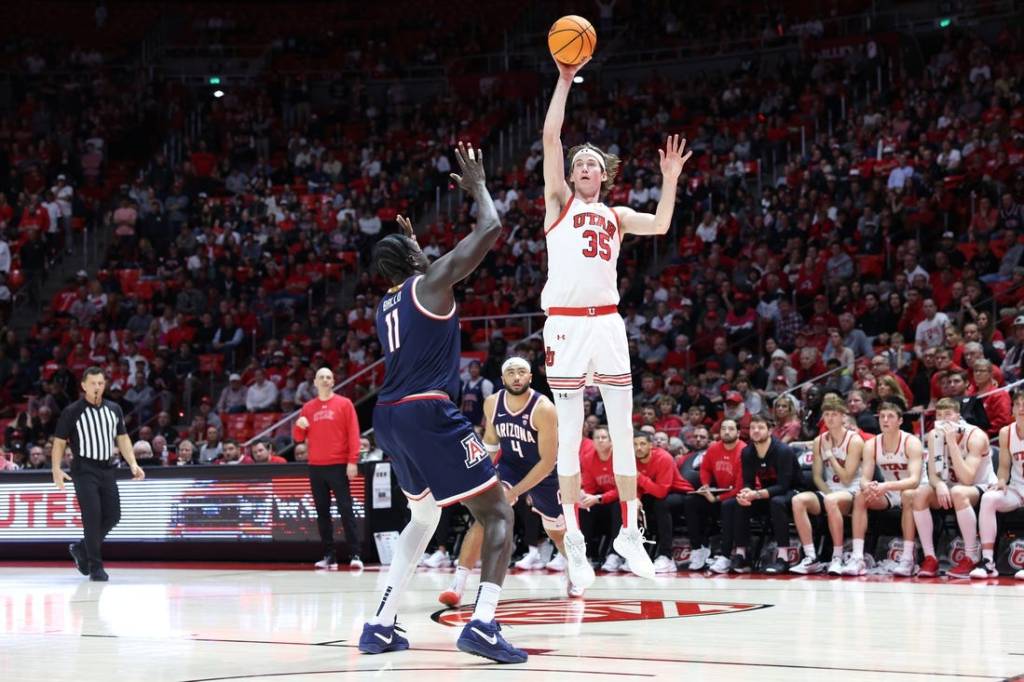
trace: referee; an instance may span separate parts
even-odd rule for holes
[[[314,565],[318,568],[336,568],[338,564],[334,544],[331,510],[331,492],[333,491],[342,522],[350,554],[350,568],[360,569],[364,566],[358,554],[360,546],[350,492],[350,481],[358,475],[357,465],[360,454],[360,434],[358,420],[352,400],[333,393],[334,377],[330,368],[322,367],[316,373],[314,382],[318,395],[304,404],[293,427],[293,440],[297,443],[306,442],[308,447],[308,466],[311,489],[317,514],[317,524],[325,556]]]
[[[53,480],[58,489],[64,490],[65,482],[73,479],[84,530],[84,541],[71,544],[69,550],[79,572],[95,581],[108,581],[108,575],[103,568],[101,546],[103,540],[120,519],[120,499],[115,477],[115,463],[112,457],[115,445],[129,466],[134,480],[145,479],[144,471],[136,462],[131,441],[127,433],[122,410],[116,403],[102,398],[107,381],[101,368],[93,366],[84,370],[81,386],[85,397],[65,407],[56,426],[52,456]],[[73,457],[70,476],[60,469],[64,454],[69,443]]]

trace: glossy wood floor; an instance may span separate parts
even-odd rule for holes
[[[503,680],[864,680],[879,681],[1004,680],[1024,673],[1024,583],[1006,579],[975,583],[965,581],[862,579],[672,576],[650,582],[631,576],[600,576],[583,601],[563,599],[563,577],[552,573],[511,574],[506,582],[500,614],[507,639],[532,653],[522,666],[501,666],[457,652],[453,646],[467,612],[444,609],[436,602],[451,573],[421,569],[412,582],[399,616],[413,647],[410,651],[370,657],[355,648],[363,621],[375,608],[381,572],[319,572],[296,566],[255,566],[251,564],[110,564],[111,583],[90,583],[67,564],[0,564],[0,678],[3,682],[264,680],[277,682],[349,680]]]

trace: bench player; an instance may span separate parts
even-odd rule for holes
[[[460,328],[453,288],[480,264],[500,234],[501,224],[486,185],[480,152],[460,143],[455,154],[463,175],[452,174],[453,180],[476,200],[478,215],[475,228],[449,252],[431,264],[415,241],[409,220],[400,219],[406,235],[388,235],[375,244],[373,256],[377,270],[394,284],[378,305],[375,325],[385,358],[386,376],[374,412],[374,429],[378,445],[388,455],[400,486],[408,498],[412,518],[400,534],[378,609],[372,619],[364,625],[358,650],[370,654],[407,649],[410,643],[396,631],[397,603],[442,515],[440,508],[461,501],[483,527],[482,579],[472,620],[466,624],[456,644],[460,650],[504,663],[525,663],[527,653],[510,645],[503,637],[494,615],[512,549],[513,513],[497,478],[490,458],[469,421],[452,401],[460,390]]]
[[[926,464],[928,484],[918,488],[914,495],[913,514],[924,557],[917,575],[931,578],[938,574],[939,566],[934,547],[932,509],[954,510],[964,543],[965,555],[960,561],[946,573],[952,578],[968,578],[978,559],[978,541],[977,518],[974,507],[979,504],[983,492],[997,481],[992,463],[989,439],[985,431],[964,421],[960,413],[960,402],[950,398],[942,398],[936,404],[936,426],[926,437],[929,444],[929,454]]]
[[[1011,512],[1024,506],[1024,390],[1020,389],[1014,392],[1012,406],[1014,421],[999,431],[999,468],[996,482],[982,495],[979,516],[981,543],[981,559],[970,574],[971,578],[980,579],[998,577],[994,555],[997,533],[997,512]],[[1016,579],[1024,580],[1024,568],[1015,574]]]
[[[670,229],[678,179],[691,153],[684,153],[685,141],[671,135],[660,152],[661,194],[655,214],[641,213],[627,207],[609,207],[601,202],[601,191],[611,187],[620,163],[618,158],[588,143],[569,149],[569,173],[567,178],[561,136],[567,98],[575,75],[587,61],[571,66],[556,62],[559,75],[543,126],[545,227],[549,274],[540,302],[548,317],[544,330],[548,382],[553,392],[559,425],[557,468],[567,529],[565,540],[567,567],[572,583],[584,589],[594,581],[594,570],[586,557],[585,541],[579,529],[575,511],[580,489],[579,449],[583,420],[583,389],[588,382],[598,385],[605,406],[613,449],[613,467],[622,507],[623,527],[613,542],[616,553],[626,559],[633,573],[654,579],[654,568],[637,525],[639,502],[636,489],[637,468],[632,445],[632,383],[625,325],[617,309],[619,298],[616,265],[624,235],[663,235]]]
[[[483,439],[485,448],[496,457],[498,475],[506,489],[506,497],[513,506],[519,497],[527,495],[532,510],[540,515],[544,529],[560,552],[564,552],[565,524],[559,498],[558,480],[554,471],[557,449],[557,422],[554,405],[544,396],[531,388],[532,373],[529,363],[518,356],[504,361],[502,368],[503,389],[484,400],[485,432]],[[459,604],[470,572],[478,559],[482,532],[478,524],[474,524],[464,537],[457,568],[451,584],[438,598],[441,603],[452,607]],[[575,587],[569,582],[569,597],[581,597],[584,591]]]
[[[848,428],[845,422],[848,411],[845,402],[833,395],[823,401],[822,416],[827,430],[813,440],[812,479],[817,490],[799,493],[792,500],[794,520],[804,552],[804,559],[790,570],[799,574],[821,573],[826,567],[817,559],[809,515],[826,514],[833,545],[832,558],[827,568],[829,574],[842,576],[842,560],[844,517],[852,512],[854,497],[860,486],[860,466],[864,442],[857,430]]]
[[[877,407],[881,433],[868,441],[863,448],[860,487],[854,498],[852,520],[853,548],[850,560],[843,566],[843,575],[865,575],[864,543],[868,522],[868,510],[901,509],[901,525],[903,536],[903,551],[896,575],[911,577],[915,567],[914,546],[915,526],[912,512],[913,496],[921,481],[923,465],[923,448],[919,438],[900,429],[903,409],[893,403],[883,402]],[[873,480],[876,462],[882,473],[884,482]]]

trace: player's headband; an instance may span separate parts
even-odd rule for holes
[[[520,357],[511,357],[504,362],[501,368],[502,375],[511,369],[522,369],[530,373],[531,368],[528,362],[524,359]]]
[[[596,159],[602,170],[606,170],[604,158],[592,148],[585,147],[576,152],[576,153],[573,157],[571,163],[571,167],[574,167],[577,160],[583,157],[588,156]]]

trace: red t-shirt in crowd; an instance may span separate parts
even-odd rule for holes
[[[650,455],[646,462],[637,461],[637,486],[639,495],[650,495],[656,498],[663,499],[672,491],[688,492],[693,490],[693,486],[681,476],[670,453],[658,447],[652,447]]]
[[[581,486],[586,493],[599,496],[601,504],[618,501],[619,497],[616,485],[611,456],[606,460],[602,460],[594,450],[581,456]]]
[[[268,462],[262,462],[262,464],[286,464],[287,460],[281,456],[272,454]],[[248,455],[246,455],[238,462],[242,465],[261,464]],[[218,463],[224,463],[219,461],[218,461]]]
[[[340,395],[334,395],[325,402],[318,397],[307,402],[300,410],[300,416],[305,416],[309,423],[307,429],[302,429],[293,424],[292,434],[295,442],[308,442],[308,465],[319,466],[358,463],[360,448],[360,433],[357,415],[352,401]]]
[[[742,487],[741,452],[747,444],[743,441],[738,439],[731,450],[727,449],[721,441],[716,441],[711,444],[706,451],[700,465],[700,478],[702,484],[712,488],[731,488],[728,492],[718,494],[719,499],[724,500],[734,497]]]

